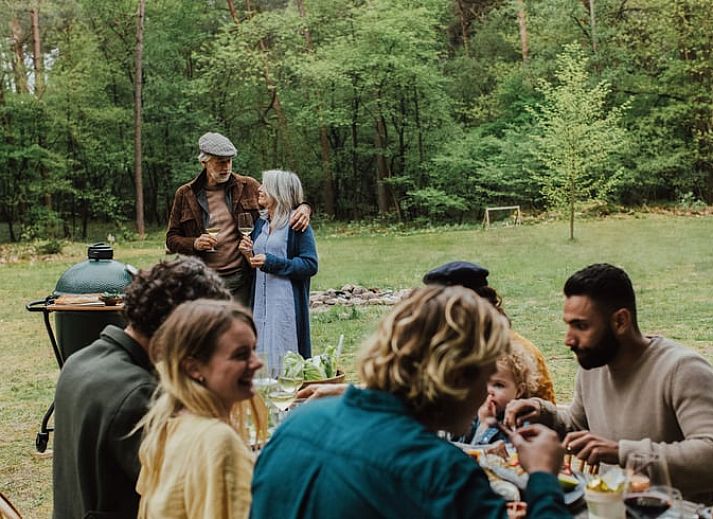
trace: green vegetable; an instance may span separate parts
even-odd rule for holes
[[[336,376],[336,357],[335,353],[336,349],[336,346],[327,346],[324,353],[320,356],[325,370],[326,378],[331,378]]]
[[[286,353],[283,359],[283,371],[282,376],[289,378],[296,378],[303,374],[304,370],[305,361],[300,354],[291,351]]]
[[[304,364],[304,379],[307,381],[321,380],[327,378],[324,370],[321,363],[319,356],[317,356],[306,360]]]
[[[328,346],[325,350],[323,354],[315,356],[305,360],[298,353],[292,352],[288,352],[283,359],[283,376],[288,377],[294,377],[302,370],[305,381],[311,381],[322,380],[335,377],[337,374],[337,369],[336,346]]]

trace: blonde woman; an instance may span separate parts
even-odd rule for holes
[[[341,397],[321,399],[301,406],[281,425],[258,458],[253,481],[253,517],[307,518],[328,517],[352,518],[371,517],[457,517],[506,518],[506,503],[491,490],[487,477],[479,465],[457,447],[438,437],[437,431],[446,430],[456,435],[465,434],[486,396],[486,383],[495,369],[496,360],[509,349],[509,322],[488,302],[464,287],[432,286],[416,290],[382,320],[375,336],[366,345],[357,364],[365,389],[350,386]],[[563,452],[556,434],[542,425],[525,427],[511,434],[522,464],[530,474],[526,497],[530,517],[555,519],[568,516],[556,474],[561,464]]]
[[[271,370],[279,374],[284,354],[290,351],[299,352],[304,358],[311,357],[311,346],[309,320],[309,300],[310,280],[318,271],[318,260],[314,235],[310,225],[302,232],[295,231],[288,225],[293,209],[303,202],[303,191],[299,178],[294,173],[280,170],[263,171],[261,186],[258,191],[258,204],[267,211],[257,220],[251,236],[243,238],[239,246],[255,270],[253,290],[253,313],[258,333],[258,352],[266,355]]]
[[[248,516],[251,500],[250,489],[254,456],[238,432],[243,415],[241,407],[253,397],[252,374],[263,365],[255,354],[256,332],[250,313],[235,302],[200,299],[180,305],[162,325],[152,339],[150,349],[160,380],[153,406],[136,428],[144,427],[144,435],[139,452],[141,467],[137,488],[140,497],[139,518],[236,518]]]

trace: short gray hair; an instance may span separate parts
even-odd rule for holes
[[[203,164],[209,161],[212,157],[213,156],[201,151],[197,157],[200,163]]]
[[[296,174],[288,171],[278,170],[267,170],[262,173],[262,182],[265,193],[275,200],[275,205],[273,217],[271,222],[274,228],[279,228],[286,224],[292,211],[298,206],[303,203],[304,198],[301,182]]]

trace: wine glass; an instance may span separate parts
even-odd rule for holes
[[[270,399],[280,412],[278,419],[278,423],[284,419],[285,414],[296,398],[296,394],[304,382],[304,373],[301,369],[298,373],[289,373],[289,375],[283,372],[278,378],[278,387],[270,393]]]
[[[209,214],[208,223],[206,229],[206,231],[209,235],[217,240],[220,230],[220,226],[213,214]],[[208,248],[207,252],[215,252],[216,250],[214,246],[209,249]]]
[[[263,366],[256,371],[253,377],[253,384],[258,392],[260,393],[267,404],[270,404],[269,396],[272,391],[277,388],[278,382],[273,376],[269,363],[268,356],[265,354],[258,354]]]
[[[253,216],[249,213],[238,213],[238,228],[242,235],[246,237],[252,233],[254,227]]]
[[[625,469],[626,475],[626,484],[624,492],[624,503],[629,513],[636,519],[651,519],[659,517],[672,507],[676,499],[681,500],[681,495],[678,490],[671,487],[671,482],[667,464],[665,459],[657,453],[643,452],[634,452],[628,456]]]

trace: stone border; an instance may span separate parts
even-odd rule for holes
[[[329,289],[320,292],[316,291],[310,293],[310,308],[318,310],[325,310],[329,307],[334,306],[393,305],[399,302],[410,294],[412,289],[390,290],[391,289],[368,288],[362,286],[350,284],[346,284],[339,289]]]

